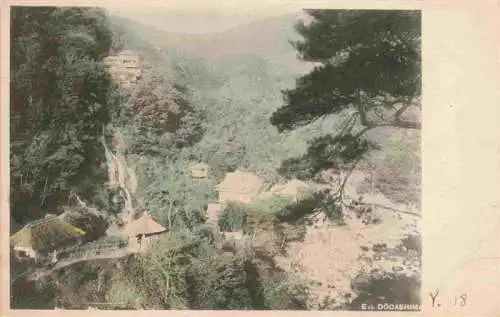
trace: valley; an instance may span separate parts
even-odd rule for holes
[[[420,303],[421,266],[420,207],[420,129],[401,128],[401,123],[420,121],[420,100],[412,71],[389,68],[346,71],[323,75],[325,59],[301,58],[291,42],[303,39],[295,26],[300,19],[340,23],[333,15],[301,12],[259,20],[221,32],[194,35],[170,32],[98,10],[32,8],[29,14],[44,16],[48,35],[32,42],[33,32],[23,14],[12,15],[18,32],[13,37],[16,62],[11,64],[13,92],[11,110],[11,304],[12,308],[51,309],[186,309],[361,310],[361,306],[387,302],[417,307]],[[68,225],[49,226],[28,238],[13,238],[15,233],[52,214]],[[63,235],[77,240],[75,248],[85,256],[64,259],[58,255]],[[50,263],[38,264],[15,255],[25,247],[45,255]],[[51,35],[67,39],[53,50],[54,59],[47,60],[38,47],[50,47]],[[128,79],[121,77],[124,58],[133,56]],[[40,73],[55,84],[52,92],[31,74]],[[358,94],[336,95],[330,91],[333,85],[349,91],[355,87]],[[373,113],[346,102],[357,95]],[[392,71],[398,83],[407,83],[410,88],[383,82]],[[370,96],[382,90],[391,107]],[[410,103],[401,105],[390,94],[404,100],[409,90]],[[70,233],[69,225],[85,233],[82,238]],[[302,55],[327,54],[316,50]],[[54,108],[38,106],[51,101]],[[396,25],[404,15],[388,22]],[[374,77],[364,81],[367,71]]]

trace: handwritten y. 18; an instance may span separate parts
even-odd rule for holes
[[[459,306],[463,307],[466,306],[467,302],[467,294],[464,293],[453,297],[454,301],[454,306]],[[432,301],[432,307],[441,307],[441,305],[437,299],[439,293],[439,289],[433,294],[434,293],[429,293],[430,297]]]

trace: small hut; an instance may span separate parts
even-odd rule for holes
[[[29,223],[10,237],[10,242],[13,247],[15,253],[18,258],[33,258],[36,260],[41,257],[55,256],[57,252],[65,248],[81,245],[86,232],[76,227],[56,216],[51,216],[46,218]]]
[[[248,203],[251,203],[259,194],[264,189],[265,183],[261,178],[251,173],[239,171],[236,171],[232,173],[227,173],[225,179],[220,184],[216,186],[216,189],[219,193],[219,203],[224,204],[229,201]]]
[[[148,212],[145,211],[141,217],[137,219],[126,224],[122,232],[128,237],[129,241],[129,249],[136,251],[143,251],[147,249],[153,242],[158,240],[161,234],[165,232],[167,229],[153,219]]]
[[[199,179],[203,179],[207,177],[208,175],[208,165],[204,163],[197,163],[195,164],[194,164],[190,167],[191,175],[194,178]]]

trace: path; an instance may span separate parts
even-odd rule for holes
[[[99,244],[92,246],[84,245],[80,247],[66,250],[70,252],[69,256],[59,260],[55,265],[49,268],[38,269],[34,272],[27,273],[28,279],[32,280],[36,280],[53,272],[60,269],[74,264],[80,262],[100,259],[121,258],[137,252],[139,251],[132,248],[120,246],[118,243],[109,243],[105,244]]]

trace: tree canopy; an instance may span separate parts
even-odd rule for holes
[[[308,14],[313,18],[309,25],[302,21],[296,25],[296,29],[304,40],[292,42],[302,60],[316,63],[314,70],[297,80],[295,89],[284,90],[285,104],[272,115],[271,122],[281,131],[293,129],[297,126],[308,124],[320,117],[330,114],[334,114],[349,108],[354,108],[354,114],[365,127],[385,126],[389,125],[404,128],[420,128],[420,123],[402,120],[402,115],[415,101],[421,94],[420,17],[419,11],[343,10],[307,10]],[[387,116],[387,110],[393,110],[389,117],[380,119]]]
[[[339,163],[352,162],[370,148],[370,143],[361,138],[367,131],[379,127],[392,127],[408,129],[420,129],[419,115],[412,117],[410,108],[420,110],[421,76],[420,11],[370,10],[306,10],[312,18],[308,25],[303,21],[297,23],[296,30],[304,39],[292,42],[298,53],[298,57],[305,61],[314,63],[315,67],[311,72],[297,79],[295,88],[282,91],[285,104],[271,115],[271,124],[277,127],[280,132],[307,125],[322,117],[342,114],[346,118],[338,131],[333,135],[323,136],[310,141],[310,147],[304,156],[284,161],[280,172],[305,177],[311,176],[322,169],[338,166]]]
[[[70,191],[91,192],[96,188],[96,176],[103,171],[100,167],[103,160],[103,153],[97,140],[110,119],[109,108],[110,79],[100,59],[109,53],[112,38],[105,13],[101,9],[86,8],[23,7],[14,7],[11,11],[11,45],[10,120],[11,152],[10,162],[11,174],[11,205],[13,218],[21,222],[33,218],[38,218],[44,211],[57,207],[59,202],[66,200]]]

